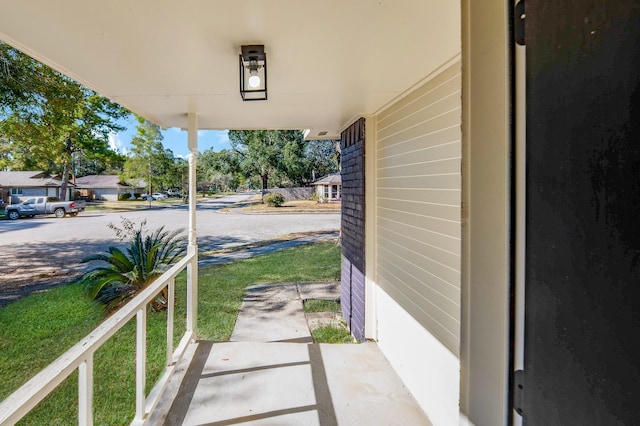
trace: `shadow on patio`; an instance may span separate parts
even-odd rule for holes
[[[329,299],[338,287],[335,283],[312,283],[308,285],[291,283],[283,285],[272,285],[253,287],[247,291],[231,342],[217,343],[206,341],[199,341],[190,346],[183,362],[178,368],[149,424],[180,425],[201,425],[267,424],[274,425],[430,425],[429,421],[382,354],[375,343],[351,344],[313,344],[302,310],[302,300],[310,293],[317,297],[320,286],[328,287]],[[299,326],[304,322],[304,330]]]

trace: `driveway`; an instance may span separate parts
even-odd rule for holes
[[[0,221],[0,306],[30,293],[72,281],[91,265],[80,263],[86,256],[103,252],[111,245],[122,245],[108,225],[121,226],[121,218],[125,217],[137,223],[146,219],[148,229],[154,229],[164,225],[167,230],[183,229],[185,237],[188,226],[188,206],[170,206],[152,205],[149,209],[120,213],[85,212],[74,218],[57,219],[47,216],[11,221]],[[196,216],[197,240],[200,251],[211,250],[271,239],[286,234],[340,229],[340,214],[320,214],[246,215],[235,213],[221,213],[220,210],[250,197],[250,195],[238,194],[198,203]]]

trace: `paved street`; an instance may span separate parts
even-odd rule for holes
[[[0,284],[0,306],[10,300],[27,285],[36,290],[50,286],[52,282],[78,275],[88,265],[79,263],[86,256],[104,251],[108,246],[122,244],[108,226],[109,222],[121,227],[121,216],[139,223],[146,218],[148,230],[163,226],[169,230],[182,229],[186,232],[188,225],[188,209],[187,205],[169,207],[153,205],[150,209],[119,213],[85,212],[74,218],[55,219],[52,215],[14,221],[4,220],[0,222]],[[196,216],[198,245],[201,251],[233,246],[270,239],[286,234],[340,229],[340,214],[288,214],[248,215],[237,213],[220,213],[219,210],[248,198],[250,195],[239,194],[199,203]]]

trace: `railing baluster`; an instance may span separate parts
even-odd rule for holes
[[[146,340],[147,330],[146,324],[147,320],[146,315],[148,306],[144,305],[137,311],[136,354],[136,420],[143,421],[145,414],[145,403],[146,397],[145,393],[146,377]]]
[[[167,288],[168,297],[167,298],[167,359],[166,363],[168,367],[172,363],[174,344],[173,346],[174,323],[174,313],[175,291],[175,280],[173,278],[169,280]]]
[[[92,408],[93,394],[93,353],[89,353],[86,360],[78,366],[78,426],[93,426],[93,412]]]
[[[197,309],[198,287],[198,272],[197,255],[187,266],[187,323],[186,327],[188,332],[195,332],[197,325]],[[188,253],[197,253],[197,245],[188,245]]]

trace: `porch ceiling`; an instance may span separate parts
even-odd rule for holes
[[[331,0],[317,1],[285,0],[192,0],[170,1],[146,0],[67,0],[63,2],[0,0],[0,39],[61,71],[146,118],[166,127],[187,127],[187,112],[196,112],[202,129],[254,129],[259,128],[310,129],[309,138],[338,136],[341,128],[359,114],[372,114],[427,76],[437,67],[460,52],[460,4],[445,0]],[[238,55],[242,44],[264,44],[268,59],[268,102],[242,102],[238,87]]]

